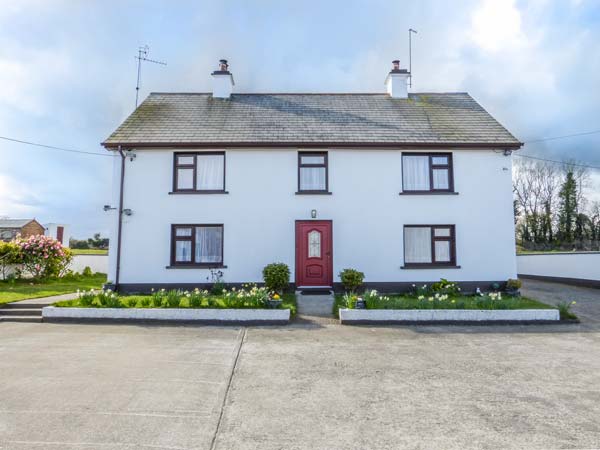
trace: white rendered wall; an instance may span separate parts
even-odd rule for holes
[[[517,261],[518,273],[521,275],[529,275],[549,277],[567,278],[600,281],[600,252],[591,252],[587,253],[556,253],[524,255],[517,255]]]
[[[108,260],[109,256],[107,255],[81,254],[83,255],[74,255],[72,262],[69,267],[69,269],[79,273],[83,272],[84,268],[89,266],[93,273],[107,273],[108,269]]]
[[[70,235],[70,227],[67,225],[55,223],[48,223],[43,225],[45,229],[45,235],[57,239],[58,237],[58,227],[63,226],[63,241],[62,245],[65,247],[69,247]]]
[[[339,281],[338,273],[342,268],[351,267],[364,271],[367,282],[433,281],[442,277],[462,281],[480,281],[503,280],[516,277],[516,266],[511,178],[511,158],[490,150],[453,151],[455,188],[459,195],[401,195],[401,150],[329,150],[329,184],[332,195],[297,195],[297,150],[227,150],[226,155],[226,189],[230,194],[216,195],[172,195],[173,150],[136,150],[137,158],[132,162],[126,160],[125,195],[124,208],[132,208],[133,216],[124,216],[120,283],[205,283],[210,272],[205,269],[166,269],[170,262],[170,242],[171,224],[224,223],[224,280],[230,282],[262,281],[261,271],[265,264],[278,261],[288,264],[294,275],[295,249],[295,220],[309,220],[311,209],[318,210],[317,220],[333,220],[333,247],[334,281]],[[457,269],[403,270],[403,228],[404,224],[456,224]],[[109,280],[113,280],[116,254],[116,231],[111,236]],[[116,166],[114,182],[118,193],[119,170]]]

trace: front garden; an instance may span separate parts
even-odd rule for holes
[[[32,298],[38,298],[74,292],[78,290],[99,289],[106,281],[106,274],[94,274],[87,267],[81,275],[67,269],[72,259],[72,253],[69,249],[64,247],[56,240],[47,236],[40,235],[26,238],[18,237],[10,242],[0,242],[0,304]]]
[[[363,282],[364,274],[353,269],[346,269],[339,274],[346,291],[344,295],[336,295],[334,306],[334,316],[339,317],[339,309],[390,310],[475,310],[482,311],[505,310],[559,310],[561,320],[576,320],[577,318],[570,310],[575,301],[565,302],[557,306],[552,306],[531,298],[521,296],[519,290],[522,283],[518,280],[507,280],[506,290],[501,290],[499,285],[492,285],[490,291],[482,292],[478,287],[475,292],[468,294],[463,293],[457,283],[442,279],[437,283],[419,285],[413,284],[411,290],[405,294],[385,295],[373,290],[368,290],[361,294],[357,293]]]

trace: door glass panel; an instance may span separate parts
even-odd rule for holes
[[[308,257],[311,258],[311,257],[320,258],[321,256],[321,232],[314,230],[308,233]]]

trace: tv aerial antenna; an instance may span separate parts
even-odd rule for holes
[[[417,31],[411,28],[410,27],[408,31],[409,43],[409,87],[412,87],[412,37],[412,33],[417,34]]]
[[[135,58],[138,60],[137,73],[136,95],[135,106],[136,110],[138,105],[139,92],[141,76],[141,66],[143,61],[166,66],[168,64],[165,62],[150,59],[147,57],[149,53],[149,45],[145,45],[138,48],[138,54]]]

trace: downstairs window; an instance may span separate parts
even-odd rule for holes
[[[404,259],[405,267],[442,266],[456,266],[455,234],[455,225],[406,225],[404,228]]]
[[[213,267],[221,266],[223,263],[223,224],[203,224],[201,225],[172,225],[171,266],[190,266]]]

